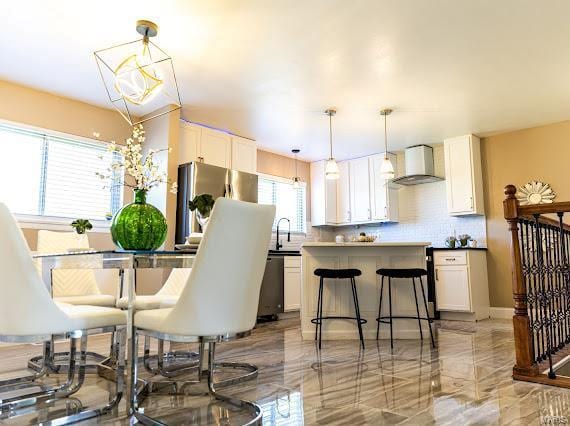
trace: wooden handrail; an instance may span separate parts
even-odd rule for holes
[[[534,353],[530,328],[530,320],[528,315],[527,296],[526,286],[522,276],[522,264],[521,260],[518,223],[520,212],[520,207],[515,195],[517,188],[513,185],[509,185],[505,187],[506,198],[503,203],[504,207],[504,216],[509,225],[509,230],[511,238],[510,251],[511,258],[512,288],[514,303],[514,312],[513,321],[515,344],[516,363],[513,369],[514,376],[534,376],[538,375],[538,367],[534,361]]]
[[[570,212],[570,202],[556,202],[558,203],[543,204],[539,204],[520,206],[517,207],[517,211],[519,216],[531,216],[537,214],[551,214],[565,212]],[[514,188],[516,194],[516,188],[512,185],[508,185],[505,189],[505,194],[507,194],[507,189],[512,191],[511,187]]]

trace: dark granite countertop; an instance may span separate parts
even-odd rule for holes
[[[300,251],[290,250],[278,250],[280,251],[273,250],[269,250],[268,252],[268,256],[301,256],[301,252]],[[176,250],[174,251],[181,253],[194,254],[197,252],[197,248],[176,248]]]
[[[428,249],[431,249],[435,251],[440,251],[444,250],[448,251],[461,250],[488,250],[488,248],[486,247],[460,247],[456,248],[438,247],[428,247]]]

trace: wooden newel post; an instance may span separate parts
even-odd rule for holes
[[[515,196],[517,188],[513,185],[507,185],[504,191],[506,198],[503,203],[504,207],[504,216],[508,223],[511,241],[510,247],[512,272],[512,288],[514,303],[514,314],[513,319],[516,359],[516,363],[513,369],[513,375],[532,376],[538,375],[538,366],[534,362],[534,352],[532,342],[532,335],[530,327],[530,321],[527,308],[527,295],[526,286],[522,274],[522,268],[520,248],[518,221],[518,202]]]

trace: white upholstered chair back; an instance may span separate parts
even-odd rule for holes
[[[38,273],[30,254],[26,241],[13,216],[4,204],[0,202],[0,330],[0,335],[12,336],[53,334],[68,330],[69,324],[69,317],[59,309],[50,296]]]
[[[254,327],[257,314],[260,289],[266,264],[267,254],[276,207],[269,205],[261,205],[222,198],[218,198],[216,202],[207,228],[200,245],[188,281],[181,294],[178,302],[164,321],[160,328],[175,334],[205,336],[242,332],[250,330]]]
[[[60,270],[53,271],[52,280],[52,291],[54,297],[97,295],[102,294],[97,284],[93,270],[83,269],[81,270]],[[57,232],[45,230],[40,230],[38,233],[37,252],[42,253],[64,253],[71,249],[77,248],[84,249],[90,248],[89,242],[87,234],[78,234],[75,232]]]
[[[164,296],[179,296],[188,281],[191,270],[191,268],[173,268],[167,280],[161,289],[157,293],[157,295]]]

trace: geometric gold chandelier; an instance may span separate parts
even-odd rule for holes
[[[156,36],[158,32],[158,27],[155,23],[145,20],[138,20],[136,26],[136,30],[143,38],[94,52],[97,64],[110,101],[121,114],[132,126],[181,108],[181,102],[172,60],[166,53],[155,44],[151,42],[150,38]]]

